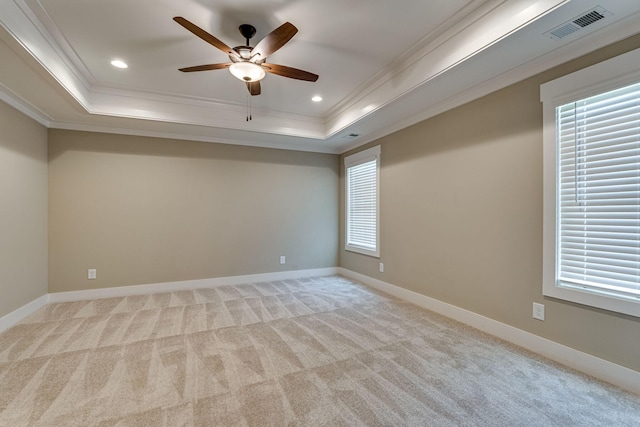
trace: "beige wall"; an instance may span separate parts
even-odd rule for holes
[[[174,140],[59,130],[49,130],[50,233],[49,292],[55,292],[220,277],[337,266],[338,192],[338,156],[321,154]],[[87,268],[97,268],[97,280],[87,280]],[[279,255],[286,255],[286,265],[279,265]]]
[[[0,318],[47,293],[47,132],[45,128],[0,100]]]
[[[381,144],[381,260],[344,251],[344,222],[340,224],[340,263],[343,267],[440,300],[636,370],[640,372],[640,319],[542,297],[542,111],[539,99],[539,84],[640,46],[640,36],[532,78],[386,137],[367,146]],[[532,304],[535,300],[546,305],[546,320],[542,322],[532,319]],[[385,263],[385,273],[377,272],[380,260]],[[341,213],[344,207],[341,178]]]

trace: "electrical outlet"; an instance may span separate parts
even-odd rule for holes
[[[281,257],[280,255],[280,264],[285,264],[286,260],[286,258],[283,254]]]
[[[544,321],[545,317],[545,308],[543,304],[535,303],[534,301],[533,306],[533,318],[539,320]]]
[[[380,272],[384,272],[384,263],[380,262],[379,265],[379,270]]]
[[[95,269],[88,269],[88,279],[91,280],[96,279],[97,277],[97,270]]]

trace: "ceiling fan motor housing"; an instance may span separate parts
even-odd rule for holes
[[[240,32],[242,36],[246,39],[246,44],[249,45],[249,40],[256,34],[256,30],[255,27],[249,24],[241,24],[239,27]]]

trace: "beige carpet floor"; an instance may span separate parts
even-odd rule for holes
[[[483,426],[640,426],[640,398],[557,365],[469,328],[341,277],[318,278],[242,285],[48,305],[0,335],[0,426]]]

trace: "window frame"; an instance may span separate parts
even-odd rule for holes
[[[558,171],[556,109],[563,105],[640,82],[640,70],[637,65],[640,61],[640,48],[540,85],[540,93],[543,109],[543,295],[589,306],[633,316],[640,317],[640,298],[626,297],[615,295],[608,295],[602,292],[559,284],[557,279],[558,275],[556,262],[558,241],[558,224],[559,206],[557,188]]]
[[[348,156],[344,157],[345,197],[345,233],[344,237],[345,241],[345,250],[378,258],[380,257],[380,167],[381,147],[378,145]],[[375,181],[376,189],[376,218],[375,231],[376,247],[374,251],[361,246],[350,244],[349,238],[350,220],[350,202],[349,197],[350,193],[349,184],[349,168],[357,166],[372,161],[376,161],[376,177]]]

